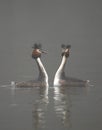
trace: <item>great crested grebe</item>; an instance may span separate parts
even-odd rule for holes
[[[32,56],[33,60],[34,58],[36,62],[39,70],[39,75],[37,79],[38,80],[33,80],[21,82],[16,83],[12,82],[11,81],[11,85],[15,85],[17,87],[37,87],[44,86],[48,87],[49,86],[48,81],[48,75],[41,61],[41,57],[40,59],[42,53],[46,53],[46,52],[41,50],[41,45],[39,44],[33,44],[35,45],[31,48],[33,48]]]
[[[86,86],[86,84],[88,81],[81,80],[76,78],[68,77],[65,76],[65,72],[64,71],[67,60],[69,56],[71,46],[69,45],[62,45],[62,60],[60,65],[55,75],[53,84],[55,85],[53,86]]]

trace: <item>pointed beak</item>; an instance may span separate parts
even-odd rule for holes
[[[41,51],[42,53],[47,54],[47,52],[45,51]]]

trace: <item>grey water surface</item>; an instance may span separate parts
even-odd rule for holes
[[[0,0],[0,130],[67,130],[102,130],[102,63],[102,1],[98,0],[54,0]],[[47,53],[46,55],[42,55],[41,59],[48,73],[49,77],[49,88],[14,88],[10,86],[11,81],[26,81],[31,80],[36,78],[38,74],[38,69],[35,61],[31,57],[32,47],[34,42],[38,42],[42,43],[42,47]],[[61,59],[61,49],[60,45],[65,43],[66,44],[71,44],[70,56],[67,63],[65,71],[66,71],[66,75],[77,78],[85,80],[90,80],[90,84],[86,87],[53,87],[53,81],[54,75],[60,63]]]

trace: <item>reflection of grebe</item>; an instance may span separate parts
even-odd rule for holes
[[[32,117],[34,117],[32,119],[34,128],[37,129],[46,127],[45,126],[46,120],[46,116],[47,106],[49,102],[48,95],[48,87],[41,87],[38,89],[36,90],[39,90],[39,97],[36,101],[34,98],[32,113]]]
[[[55,75],[54,80],[54,86],[67,86],[65,85],[70,86],[84,86],[82,85],[86,86],[84,85],[88,82],[86,81],[84,81],[79,79],[68,77],[65,76],[65,72],[64,71],[67,60],[68,56],[69,58],[70,48],[71,46],[70,45],[64,46],[66,45],[62,45],[62,60],[60,65]]]
[[[58,87],[54,87],[54,106],[57,117],[61,119],[62,124],[66,127],[70,128],[72,124],[71,123],[71,119],[70,121],[71,115],[70,108],[72,107],[72,103],[70,97],[70,95],[69,91],[67,91],[69,88],[67,88],[64,86],[60,86]],[[66,94],[66,90],[67,92]]]
[[[42,63],[40,58],[42,53],[47,53],[41,50],[41,45],[39,44],[33,44],[35,45],[31,48],[35,48],[34,49],[32,53],[32,58],[35,59],[36,62],[39,70],[39,75],[37,80],[33,80],[25,82],[21,82],[17,83],[11,82],[12,85],[16,84],[15,85],[15,86],[20,87],[34,87],[38,86],[36,87],[43,86],[48,86],[48,76],[46,71]]]

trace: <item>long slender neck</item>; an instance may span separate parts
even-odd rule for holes
[[[61,63],[55,75],[55,78],[63,78],[65,75],[64,71],[67,59],[65,55],[64,57],[63,55]]]
[[[41,80],[42,80],[48,83],[48,76],[46,71],[42,63],[40,58],[38,57],[36,60],[38,67],[39,71],[39,75],[38,79]]]

